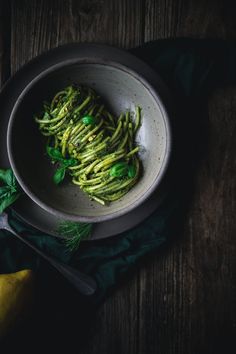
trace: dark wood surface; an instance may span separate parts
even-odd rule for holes
[[[236,228],[235,224],[236,204],[236,88],[215,91],[209,102],[209,148],[196,174],[194,196],[185,222],[183,235],[169,249],[138,268],[134,276],[107,299],[97,312],[93,325],[93,332],[89,340],[82,348],[78,347],[75,353],[92,354],[152,354],[156,353],[167,354],[188,353],[194,354],[229,353],[233,352],[230,346],[235,335],[235,242]],[[18,1],[2,0],[0,4],[0,76],[1,84],[25,63],[43,51],[68,42],[89,41],[113,44],[120,47],[129,48],[154,39],[173,37],[210,37],[228,39],[236,39],[236,13],[233,1],[199,0],[72,0],[64,1],[38,0]]]

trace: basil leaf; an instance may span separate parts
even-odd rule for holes
[[[53,180],[55,184],[58,184],[64,179],[66,170],[64,166],[60,167],[56,170],[56,171],[53,177]]]
[[[115,164],[111,167],[110,172],[110,176],[117,177],[123,177],[127,175],[128,169],[128,165],[124,162],[119,162]]]
[[[0,180],[1,180],[6,184],[11,187],[16,188],[17,184],[16,179],[14,175],[12,170],[10,169],[6,169],[8,170],[0,170]]]
[[[5,181],[8,186],[12,186],[15,187],[16,185],[16,180],[12,170],[11,169],[7,169],[9,170],[6,170],[5,177]]]
[[[1,187],[0,188],[0,213],[1,213],[19,197],[21,193],[15,177],[13,172],[10,168],[6,170],[0,170],[0,180],[2,180],[3,181],[5,185]]]
[[[61,153],[58,149],[48,146],[47,147],[47,154],[54,160],[60,161],[64,160],[64,159]]]
[[[0,213],[2,213],[6,208],[12,204],[19,198],[20,194],[21,193],[14,193],[9,196],[5,198],[0,200]]]
[[[133,178],[135,177],[136,173],[136,169],[134,165],[130,165],[129,167],[128,165],[128,177]]]
[[[72,166],[74,166],[78,164],[78,161],[76,159],[70,158],[72,159],[67,159],[69,160],[65,159],[63,161],[63,165],[67,167]]]
[[[50,114],[47,112],[45,112],[42,119],[45,120],[50,120],[51,118]]]
[[[3,197],[8,197],[12,192],[12,191],[11,187],[7,186],[2,186],[4,187],[0,187],[0,199],[5,198]]]
[[[6,171],[5,170],[1,170],[0,168],[0,180],[1,180],[6,183]]]

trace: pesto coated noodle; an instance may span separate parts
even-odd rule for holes
[[[35,118],[40,130],[43,135],[48,137],[47,153],[51,158],[53,162],[57,162],[59,166],[54,175],[54,182],[57,184],[63,180],[65,173],[69,173],[72,178],[72,182],[77,185],[94,200],[103,205],[119,199],[127,193],[137,182],[140,176],[140,169],[141,165],[138,155],[139,148],[135,143],[136,134],[141,124],[141,109],[138,105],[135,110],[135,119],[132,118],[132,112],[128,111],[121,113],[119,117],[114,117],[102,103],[100,98],[95,91],[90,88],[83,86],[69,86],[55,95],[50,103],[44,103],[43,109],[42,113]]]

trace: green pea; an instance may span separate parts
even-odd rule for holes
[[[110,176],[115,177],[123,177],[127,175],[128,171],[128,165],[124,162],[119,162],[117,163],[111,167],[110,172]]]
[[[95,117],[88,115],[86,117],[85,115],[82,119],[82,123],[83,121],[84,125],[93,125],[97,122],[96,121]]]

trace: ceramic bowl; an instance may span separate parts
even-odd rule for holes
[[[165,174],[169,162],[171,149],[171,138],[169,116],[158,91],[157,84],[155,88],[147,79],[147,72],[153,80],[155,72],[131,55],[127,55],[131,59],[128,66],[114,60],[114,55],[109,57],[109,48],[105,47],[107,56],[93,54],[84,58],[77,58],[59,63],[42,72],[30,82],[17,99],[9,120],[7,135],[7,148],[11,166],[20,185],[27,195],[36,203],[50,213],[67,220],[87,222],[99,222],[118,217],[127,213],[135,208],[145,201],[160,184]],[[57,186],[53,183],[52,177],[54,173],[54,168],[45,153],[46,140],[41,134],[33,118],[35,114],[41,110],[43,102],[49,100],[61,89],[73,83],[84,84],[93,88],[99,93],[116,116],[127,110],[134,111],[136,105],[142,106],[142,124],[137,135],[137,143],[141,147],[139,155],[142,162],[143,170],[140,180],[125,196],[107,206],[103,206],[90,200],[86,194],[68,180]],[[144,69],[145,75],[132,68],[132,59],[138,69],[137,62]],[[154,82],[160,83],[159,79]]]

